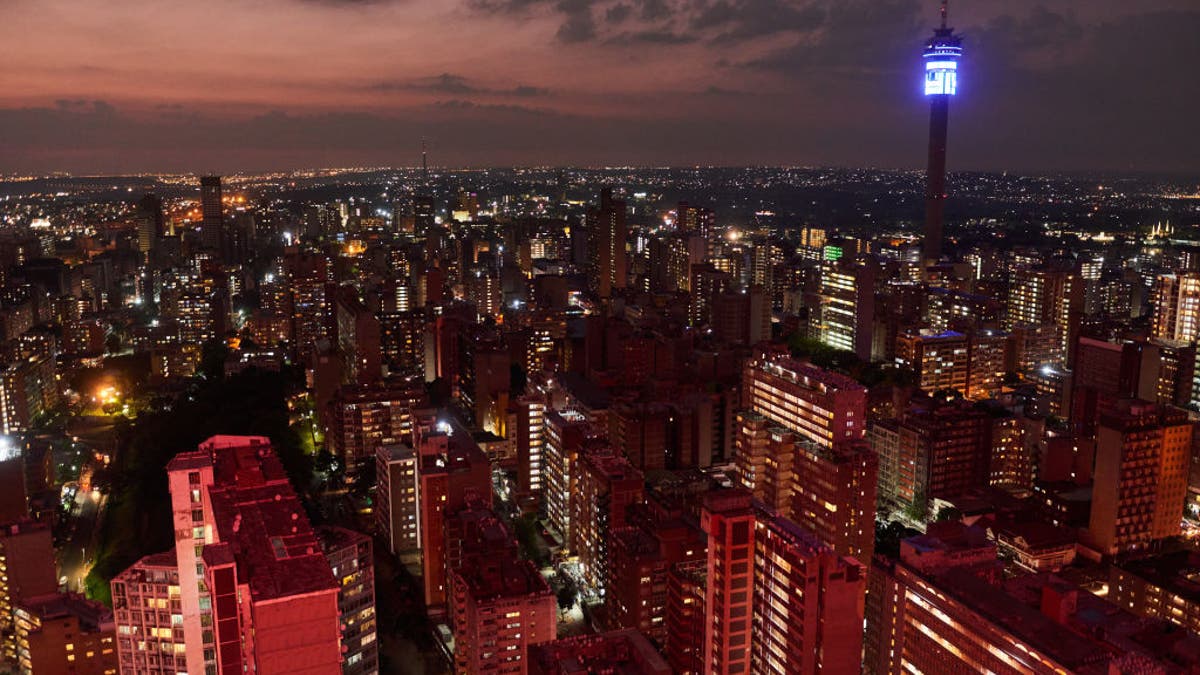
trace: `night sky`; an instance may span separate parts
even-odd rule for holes
[[[938,17],[935,0],[122,0],[0,0],[0,172],[232,171],[333,166],[414,165],[426,137],[434,164],[444,166],[563,165],[811,165],[923,167],[928,109],[921,95],[920,49]],[[951,22],[964,36],[967,53],[951,118],[950,169],[1168,171],[1200,174],[1200,3],[1195,0],[951,0]]]

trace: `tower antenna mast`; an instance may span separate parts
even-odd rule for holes
[[[422,160],[422,174],[423,180],[427,185],[428,181],[428,176],[427,153],[426,140],[423,138],[421,142]]]

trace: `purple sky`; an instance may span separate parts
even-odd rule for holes
[[[6,64],[0,70],[0,172],[232,171],[330,166],[415,164],[423,136],[437,165],[471,166],[575,164],[710,165],[764,164],[921,167],[928,109],[920,96],[919,47],[937,19],[936,0],[131,0],[0,0],[0,39]],[[952,0],[951,21],[965,37],[968,56],[951,116],[951,169],[1076,169],[1197,171],[1200,166],[1200,7],[1195,0]]]

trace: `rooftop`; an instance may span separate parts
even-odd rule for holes
[[[671,672],[670,667],[645,636],[635,629],[624,629],[596,635],[587,635],[565,638],[530,648],[530,660],[539,672],[557,675],[590,675],[594,673],[604,673],[610,675],[665,675]]]
[[[1188,550],[1182,550],[1143,558],[1120,563],[1117,567],[1153,585],[1168,591],[1192,603],[1200,603],[1200,553]]]
[[[262,437],[213,437],[201,445],[201,452],[210,452],[214,469],[214,483],[209,490],[218,540],[229,545],[229,553],[237,564],[239,578],[248,582],[254,601],[268,600],[320,591],[335,590],[337,586],[302,506],[269,442]]]

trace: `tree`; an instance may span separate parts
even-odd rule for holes
[[[105,517],[99,531],[99,549],[87,582],[90,597],[106,601],[108,581],[144,555],[167,550],[174,545],[172,513],[160,506],[171,502],[164,468],[178,451],[194,450],[200,442],[216,434],[265,436],[270,439],[284,469],[304,504],[310,508],[313,458],[304,453],[295,429],[289,426],[286,378],[279,373],[251,369],[227,379],[209,380],[174,400],[169,409],[146,411],[131,423],[132,429],[119,435],[119,445],[111,467],[112,485]]]
[[[566,611],[574,607],[578,593],[573,582],[567,579],[561,588],[557,591],[556,596],[560,611]]]
[[[523,364],[518,361],[512,361],[510,365],[510,388],[514,397],[524,393],[527,385],[527,374]]]

